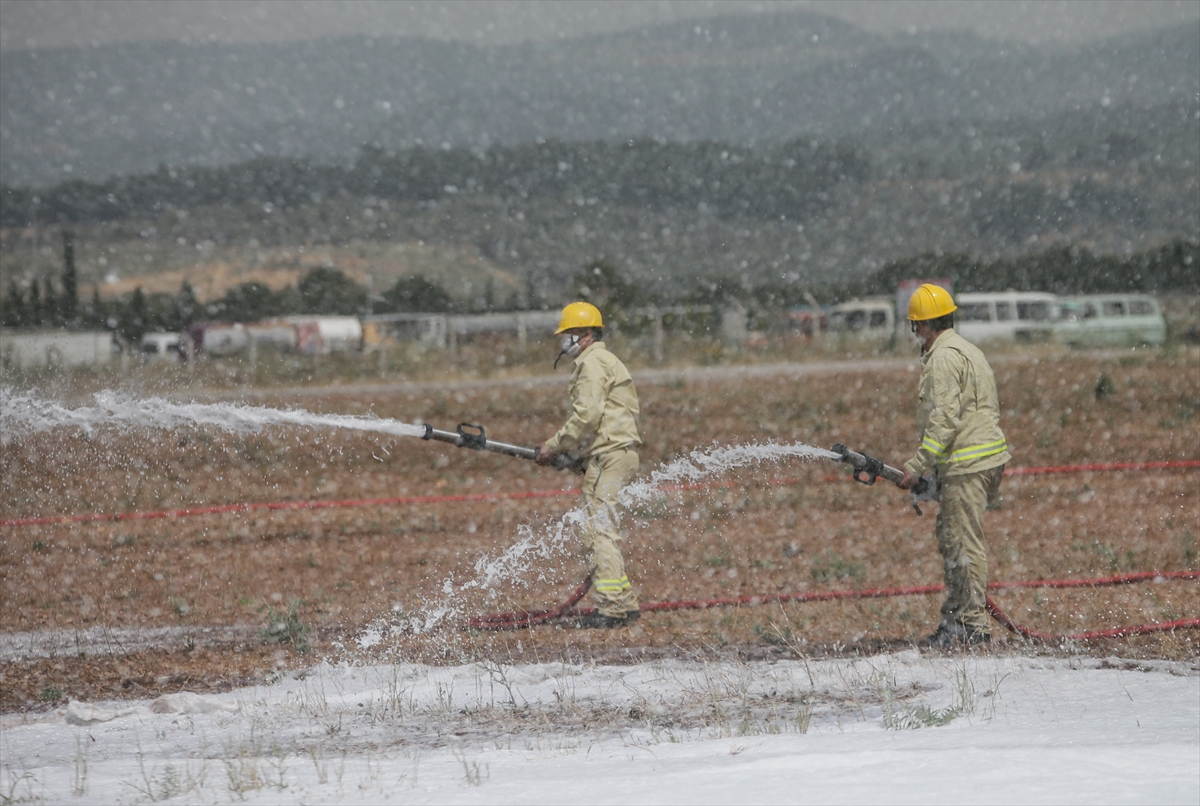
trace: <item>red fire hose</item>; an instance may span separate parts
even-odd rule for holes
[[[469,620],[468,626],[480,629],[497,631],[530,627],[550,621],[578,611],[572,609],[585,596],[591,585],[590,575],[580,584],[566,601],[557,607],[545,610],[533,611],[517,611],[480,615]]]
[[[506,499],[551,497],[578,494],[578,489],[527,491],[508,493],[425,496],[331,501],[294,501],[232,504],[148,512],[96,513],[62,516],[2,519],[0,525],[7,527],[94,521],[152,519],[223,513],[395,505],[401,504],[488,501]],[[782,602],[801,602],[925,595],[943,592],[943,585],[918,587],[847,590],[658,602],[642,605],[641,609],[648,612],[764,604]],[[576,608],[591,586],[589,577],[581,583],[566,601],[556,607],[542,610],[485,614],[468,619],[467,627],[491,631],[527,628],[559,619],[593,613],[595,608]],[[1085,640],[1186,629],[1200,628],[1200,619],[1186,619],[1059,635],[1034,631],[1012,620],[988,596],[987,607],[991,615],[1004,627],[1028,639],[1042,641]],[[1154,580],[1200,579],[1200,571],[1147,572],[1095,579],[1014,581],[989,583],[989,589],[1098,587]],[[1200,460],[1091,464],[1007,469],[1005,475],[1035,475],[1080,472],[1200,468]],[[662,492],[735,486],[731,481],[716,481],[663,486]],[[783,478],[767,482],[775,487],[798,483],[799,479]],[[840,480],[846,476],[830,476],[825,480]]]
[[[773,603],[826,601],[846,599],[866,599],[935,594],[944,591],[943,585],[913,587],[823,591],[803,593],[754,595],[739,597],[700,599],[647,603],[640,606],[643,612],[668,611],[735,606],[753,606]],[[1200,628],[1200,618],[1160,622],[1069,634],[1053,634],[1034,631],[1013,621],[988,596],[987,605],[990,614],[1003,626],[1027,639],[1054,642],[1069,640],[1088,640],[1176,630]],[[592,608],[574,608],[590,587],[589,577],[573,593],[567,601],[555,608],[536,611],[518,611],[483,615],[467,620],[468,628],[495,631],[527,628],[562,618],[586,615],[596,611]],[[1100,578],[993,582],[988,585],[989,590],[1032,588],[1091,588],[1154,581],[1200,579],[1200,571],[1174,571],[1170,572],[1143,572]]]
[[[0,527],[11,527],[104,521],[142,520],[261,511],[299,510],[488,501],[543,498],[576,495],[581,491],[577,488],[492,493],[458,494],[336,500],[310,500],[244,503],[186,507],[169,510],[108,513],[86,513],[67,515],[0,519]],[[1005,471],[1005,476],[1162,469],[1200,469],[1200,460],[1173,460],[1169,461],[1134,463],[1119,463],[1010,468]],[[659,486],[659,491],[666,492],[735,487],[737,483],[730,481],[715,481]],[[769,486],[788,486],[801,483],[801,478],[777,478],[766,481]],[[842,481],[851,479],[846,475],[825,476],[824,481]]]

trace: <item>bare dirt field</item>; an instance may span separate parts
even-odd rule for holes
[[[934,629],[939,601],[933,596],[649,613],[630,630],[580,632],[549,625],[500,634],[461,628],[469,614],[557,605],[581,581],[583,563],[553,531],[577,498],[568,494],[480,501],[446,500],[294,511],[260,511],[110,522],[0,526],[0,711],[45,707],[65,698],[102,699],[230,688],[323,658],[401,658],[425,662],[591,660],[617,662],[664,656],[785,656],[866,653],[907,645]],[[577,479],[519,460],[400,437],[290,427],[239,435],[195,427],[171,431],[57,430],[10,440],[0,453],[0,511],[6,519],[257,502],[502,494],[569,489]],[[942,570],[932,535],[933,511],[917,518],[903,493],[885,483],[863,488],[831,462],[792,460],[746,467],[712,479],[728,486],[666,493],[631,512],[626,521],[629,572],[644,602],[811,591],[940,584]],[[1167,353],[1006,355],[995,362],[1014,467],[1199,459],[1200,455],[1200,353],[1194,348]],[[693,450],[771,440],[827,447],[838,441],[898,464],[914,450],[915,361],[882,368],[833,370],[797,379],[767,374],[696,377],[647,374],[640,384],[644,473]],[[1107,576],[1123,572],[1197,569],[1200,470],[1085,472],[1007,478],[1002,506],[987,516],[992,580]],[[565,373],[558,382],[474,384],[439,391],[434,384],[404,391],[333,389],[298,399],[261,390],[252,403],[340,414],[368,414],[449,428],[461,421],[483,423],[495,439],[536,446],[564,416]],[[1196,582],[1172,581],[1100,589],[1000,591],[993,596],[1012,616],[1036,630],[1059,633],[1200,616]],[[1160,658],[1195,658],[1200,632],[1181,631],[1045,649]],[[354,640],[375,624],[398,624],[442,605],[458,610],[432,632],[395,634],[366,650]],[[541,548],[491,586],[468,587],[480,558],[495,558],[524,538]],[[446,579],[460,593],[445,597]]]

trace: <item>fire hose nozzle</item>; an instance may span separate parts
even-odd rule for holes
[[[900,484],[905,475],[905,471],[885,464],[880,459],[849,449],[846,445],[839,443],[832,446],[830,451],[838,456],[837,460],[851,465],[854,480],[869,486],[874,485],[876,478],[881,476],[896,484]],[[919,506],[919,501],[938,500],[939,486],[936,477],[929,475],[923,475],[910,490],[912,505],[918,516],[923,514]]]
[[[839,461],[850,464],[853,470],[853,479],[868,486],[873,486],[877,477],[881,476],[894,483],[898,483],[903,477],[903,471],[890,467],[877,458],[851,450],[846,445],[839,443],[831,447],[831,452],[838,454]]]
[[[466,448],[478,451],[487,451],[529,460],[536,460],[538,449],[487,439],[484,426],[476,424],[463,422],[459,423],[455,431],[438,430],[425,423],[422,439],[445,442],[460,448]],[[586,463],[575,455],[563,453],[556,456],[553,465],[554,469],[567,469],[580,473],[584,473]]]
[[[468,423],[459,423],[456,430],[461,439],[459,446],[476,450],[484,450],[487,446],[488,442],[486,438],[484,426],[480,425]]]

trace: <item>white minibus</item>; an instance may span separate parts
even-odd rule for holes
[[[1056,338],[1064,344],[1079,347],[1162,345],[1166,338],[1166,324],[1156,299],[1146,294],[1108,294],[1071,297],[1060,300],[1060,314],[1054,328]]]
[[[1050,293],[1006,291],[1001,292],[963,293],[956,296],[955,331],[973,343],[992,340],[1045,341],[1051,338],[1057,311],[1057,297]]]
[[[886,340],[893,337],[895,330],[894,303],[889,298],[868,298],[863,300],[856,299],[833,306],[829,316],[829,331],[843,337],[858,337],[874,340]]]

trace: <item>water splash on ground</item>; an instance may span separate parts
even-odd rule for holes
[[[369,416],[316,414],[301,410],[285,410],[225,403],[175,403],[159,397],[135,398],[111,390],[94,394],[96,405],[73,408],[30,394],[20,394],[6,387],[0,389],[0,437],[10,438],[61,428],[77,428],[89,434],[99,427],[175,429],[190,426],[209,426],[236,433],[256,432],[271,426],[293,426],[357,430],[400,436],[422,437],[425,431],[423,426]]]
[[[236,433],[256,432],[274,426],[345,429],[423,438],[425,427],[372,416],[337,415],[231,404],[175,403],[159,397],[136,398],[108,390],[94,395],[96,405],[71,408],[33,394],[22,394],[0,387],[0,438],[8,439],[61,428],[76,428],[88,433],[100,427],[177,429],[182,427],[209,426]],[[576,544],[577,535],[587,516],[583,507],[578,507],[539,529],[527,524],[519,526],[517,541],[496,556],[485,555],[475,563],[471,577],[461,583],[450,577],[443,582],[440,598],[411,616],[381,618],[357,634],[355,643],[364,650],[397,633],[430,633],[441,627],[458,625],[467,615],[468,601],[478,601],[480,592],[486,601],[495,601],[500,591],[529,586],[535,581],[551,583],[550,572],[559,569]],[[620,492],[621,502],[627,509],[660,497],[665,489],[680,485],[699,484],[744,467],[794,459],[838,459],[838,454],[804,444],[766,442],[695,450],[652,471],[647,478],[632,483]]]

